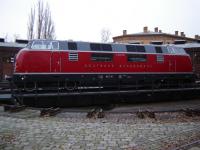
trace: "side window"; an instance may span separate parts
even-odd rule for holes
[[[85,42],[77,42],[77,49],[80,50],[89,51],[90,50],[90,46],[89,43]]]
[[[77,44],[74,42],[68,42],[68,49],[71,50],[77,50]]]
[[[101,44],[103,52],[104,51],[112,51],[112,48],[110,44]]]
[[[144,46],[136,45],[127,45],[126,47],[128,52],[145,52],[145,50]]]
[[[66,41],[60,41],[59,44],[59,49],[62,50],[68,50],[68,45]]]
[[[146,45],[145,48],[146,52],[149,53],[156,53],[155,47],[151,45]]]
[[[162,51],[161,47],[155,47],[156,53],[162,53]]]
[[[136,46],[137,50],[137,52],[145,52],[145,50],[144,46]]]
[[[127,61],[130,62],[146,62],[147,60],[147,56],[144,54],[128,54],[127,57]]]
[[[174,54],[175,52],[173,48],[172,47],[168,47],[168,49],[169,53]]]
[[[96,51],[101,51],[101,47],[100,44],[92,44],[94,43],[90,44],[90,46],[91,50]]]
[[[122,52],[126,51],[126,46],[122,44],[112,44],[112,49],[115,51]]]
[[[135,45],[126,45],[127,52],[137,52],[137,49]]]
[[[92,53],[91,55],[91,59],[92,61],[105,62],[111,62],[113,58],[113,54],[99,53]]]
[[[166,54],[169,53],[167,47],[162,47],[162,52]]]
[[[173,47],[174,52],[177,54],[186,54],[186,53],[183,48],[177,47]]]
[[[91,50],[96,51],[112,51],[112,46],[109,44],[97,44],[91,43],[90,46]]]

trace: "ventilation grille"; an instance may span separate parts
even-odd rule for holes
[[[157,62],[164,62],[164,56],[162,55],[157,55]]]
[[[69,61],[78,61],[78,53],[69,53]]]

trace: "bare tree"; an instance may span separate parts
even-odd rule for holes
[[[46,8],[44,14],[44,18],[42,34],[43,38],[48,39],[54,39],[55,37],[55,30],[53,21],[51,16],[51,12],[48,4],[47,3]]]
[[[109,42],[111,34],[111,33],[109,29],[103,28],[101,31],[101,41],[104,42]]]
[[[42,29],[44,18],[44,6],[43,1],[39,0],[37,4],[37,14],[38,12],[37,16],[38,14],[37,23],[37,38],[39,39],[43,38],[41,37],[42,33]]]
[[[51,16],[51,12],[48,4],[47,2],[45,6],[42,0],[38,0],[37,6],[31,9],[31,12],[29,16],[28,27],[28,39],[38,38],[39,39],[55,39],[55,27]],[[37,10],[36,14],[35,11],[35,10]],[[35,20],[37,21],[35,24]],[[38,15],[37,16],[37,17],[34,16]]]
[[[28,39],[33,39],[34,37],[34,31],[35,17],[35,8],[31,8],[31,12],[29,16],[28,26],[28,30],[27,35]]]

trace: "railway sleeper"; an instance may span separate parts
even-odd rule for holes
[[[56,108],[50,107],[52,108],[47,108],[43,109],[40,111],[40,115],[41,117],[46,116],[54,116],[61,112],[61,109],[60,108]]]
[[[136,112],[136,116],[141,119],[143,119],[147,117],[150,118],[156,119],[156,117],[155,112],[150,111],[146,110],[147,111],[140,111]]]
[[[104,118],[105,117],[105,113],[102,108],[94,108],[92,109],[87,113],[86,117],[91,119],[92,118],[96,119],[99,118]]]
[[[26,106],[24,105],[4,105],[4,111],[7,112],[14,112],[12,113],[16,112],[19,112],[25,110]]]
[[[183,111],[185,115],[189,117],[200,116],[200,109],[192,109],[189,108],[181,110]]]

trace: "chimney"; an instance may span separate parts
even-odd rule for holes
[[[181,32],[181,36],[184,37],[184,32]]]
[[[159,30],[159,33],[162,33],[162,30]]]
[[[154,30],[156,32],[158,32],[158,27],[155,27]]]
[[[175,31],[175,35],[178,36],[179,31]]]
[[[148,27],[146,25],[143,29],[143,32],[146,33],[148,32]]]
[[[127,30],[123,30],[123,35],[127,35]]]
[[[195,39],[199,39],[199,35],[195,35]]]

